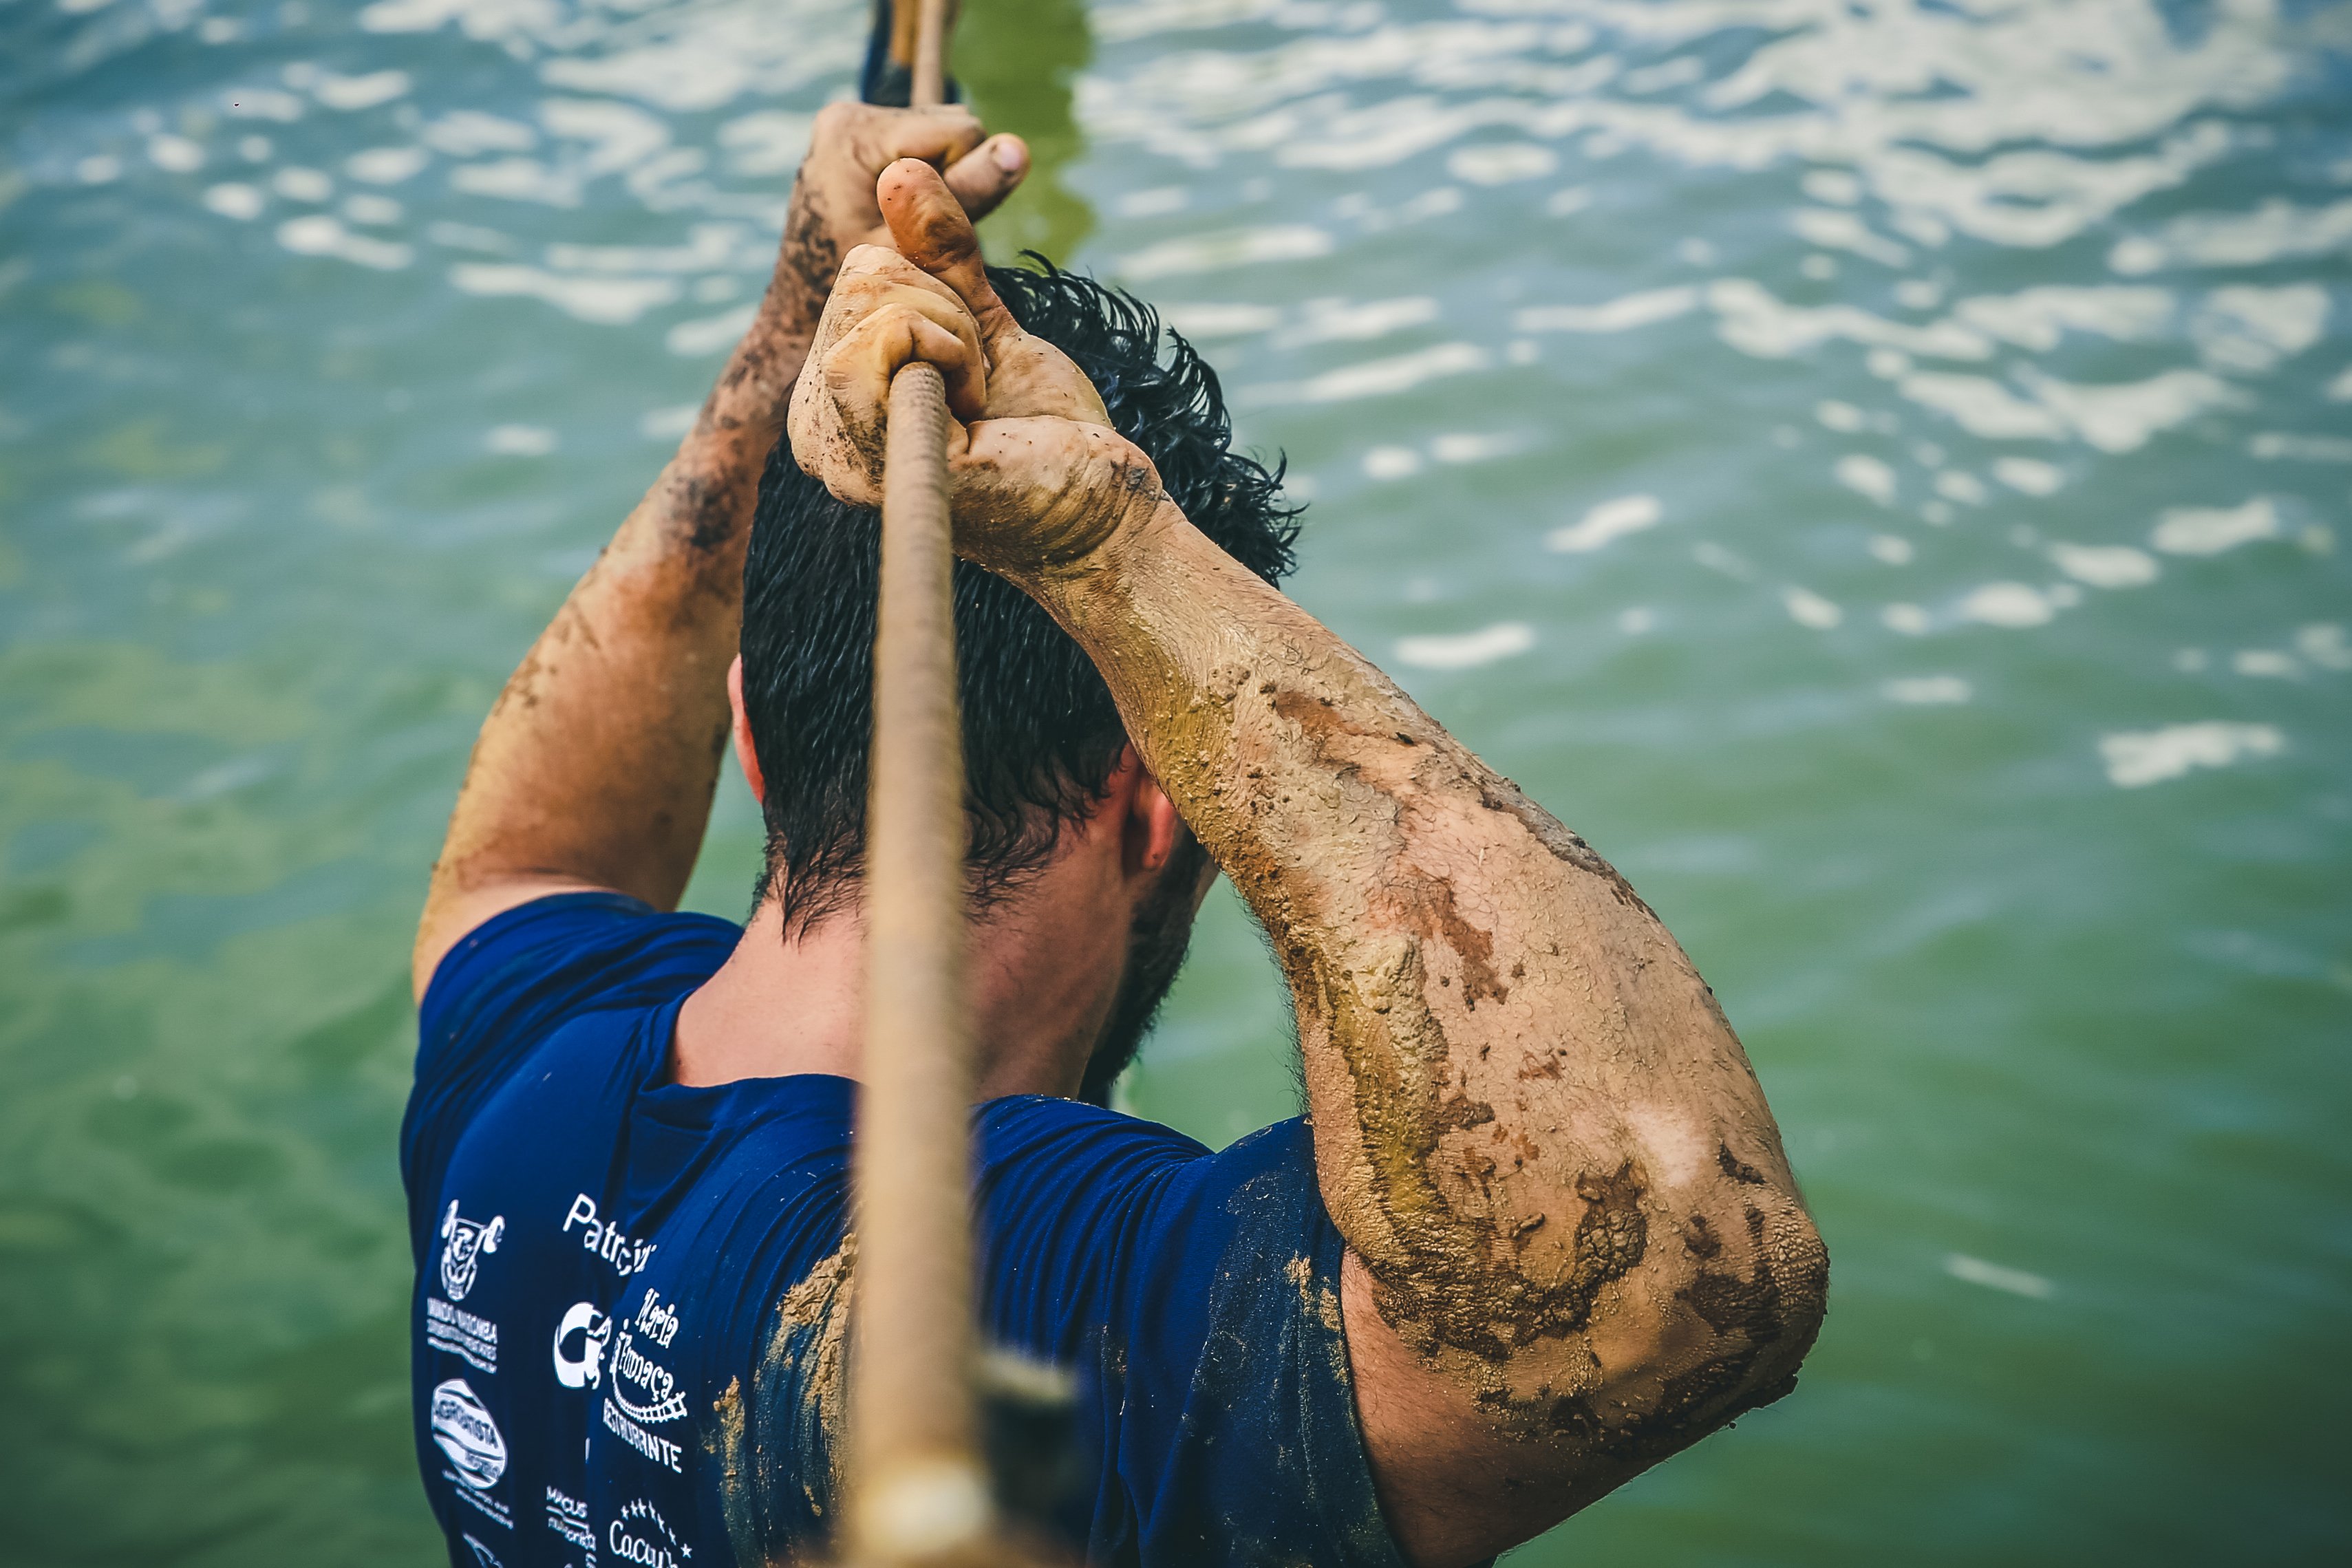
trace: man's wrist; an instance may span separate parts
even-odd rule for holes
[[[1098,542],[1081,555],[1036,568],[1015,581],[1064,625],[1072,629],[1105,606],[1126,602],[1133,592],[1139,567],[1168,549],[1172,539],[1193,529],[1181,509],[1165,492],[1156,488],[1110,524]]]

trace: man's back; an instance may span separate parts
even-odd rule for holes
[[[671,1034],[680,1003],[735,947],[733,925],[590,893],[543,899],[490,920],[448,955],[425,999],[417,1082],[403,1145],[419,1274],[414,1324],[418,1442],[430,1493],[459,1562],[532,1564],[764,1563],[818,1543],[829,1529],[848,1312],[847,1165],[854,1084],[817,1073],[692,1088],[670,1081]],[[1338,1301],[1341,1244],[1317,1196],[1310,1143],[1296,1123],[1276,1127],[1215,1156],[1171,1131],[1066,1100],[1023,1095],[988,1103],[976,1114],[983,1327],[997,1343],[1078,1373],[1077,1431],[1097,1490],[1066,1500],[1056,1522],[1095,1562],[1394,1562],[1355,1425]]]

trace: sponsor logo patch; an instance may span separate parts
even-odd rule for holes
[[[497,1252],[504,1229],[503,1216],[497,1216],[486,1222],[470,1221],[460,1217],[457,1201],[450,1202],[438,1233],[444,1240],[439,1270],[445,1294],[451,1302],[463,1301],[475,1282],[481,1256]]]
[[[575,1389],[595,1385],[600,1382],[604,1355],[613,1331],[612,1320],[590,1302],[581,1301],[569,1308],[556,1329],[553,1343],[553,1369],[560,1385]]]
[[[571,1545],[583,1549],[593,1563],[596,1548],[596,1537],[589,1520],[588,1504],[550,1486],[546,1490],[546,1527]]]
[[[607,1397],[601,1402],[603,1422],[606,1428],[651,1461],[664,1466],[674,1473],[682,1474],[680,1444],[646,1430],[617,1409],[613,1400]]]
[[[498,1325],[491,1321],[456,1307],[437,1297],[428,1297],[425,1302],[426,1333],[428,1347],[458,1356],[482,1373],[495,1374],[498,1367]]]
[[[679,1541],[653,1503],[641,1498],[626,1505],[608,1527],[605,1542],[613,1557],[646,1568],[679,1568],[692,1557],[692,1547]]]
[[[507,1446],[488,1409],[463,1379],[450,1379],[436,1386],[429,1405],[429,1425],[435,1442],[449,1461],[451,1469],[444,1473],[445,1479],[456,1484],[455,1495],[497,1523],[512,1528],[507,1506],[488,1492],[506,1471],[509,1457]]]
[[[656,1244],[629,1238],[617,1224],[601,1221],[596,1203],[585,1193],[577,1195],[560,1229],[566,1235],[580,1225],[582,1247],[609,1263],[623,1279],[644,1269],[656,1249]]]

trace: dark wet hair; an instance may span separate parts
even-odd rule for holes
[[[837,912],[859,878],[864,847],[878,547],[877,514],[839,501],[801,470],[781,441],[765,467],[745,568],[741,647],[747,718],[765,783],[766,859],[757,893],[780,899],[788,935]],[[1086,653],[1026,594],[982,569],[959,560],[954,583],[974,896],[992,898],[1051,856],[1061,827],[1099,797],[1128,738],[1106,685]],[[1017,321],[1065,351],[1098,388],[1115,426],[1153,458],[1168,494],[1211,539],[1270,584],[1291,570],[1298,507],[1281,501],[1281,472],[1230,449],[1231,427],[1214,371],[1141,300],[1032,256],[1039,271],[990,267],[991,280]]]

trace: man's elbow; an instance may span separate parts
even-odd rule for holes
[[[1655,1402],[1643,1423],[1643,1446],[1661,1458],[1793,1391],[1800,1366],[1818,1337],[1827,1310],[1828,1255],[1819,1230],[1795,1194],[1749,1194],[1738,1208],[1744,1248],[1694,1226],[1673,1243],[1685,1267],[1671,1291],[1675,1308],[1661,1333],[1654,1370]]]

